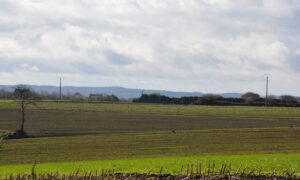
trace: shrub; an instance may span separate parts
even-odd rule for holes
[[[17,131],[12,132],[14,133],[8,134],[6,138],[9,139],[15,139],[24,138],[28,137],[27,133],[25,131],[21,130],[15,130]]]

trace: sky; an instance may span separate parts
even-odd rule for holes
[[[245,92],[252,91],[264,94],[266,74],[270,80],[270,93],[278,95],[285,94],[300,95],[300,0],[162,0],[20,0],[0,0],[0,84],[5,85],[24,84],[47,85],[58,85],[61,76],[64,85],[83,86],[119,86],[133,88],[184,91],[197,91],[207,93]]]

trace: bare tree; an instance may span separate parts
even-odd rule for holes
[[[251,104],[252,103],[256,100],[260,98],[261,97],[257,94],[253,92],[248,92],[244,94],[240,97],[243,99],[244,99],[247,104]]]
[[[290,104],[297,103],[297,99],[293,96],[289,95],[282,95],[280,98],[281,102],[285,104]]]
[[[18,137],[25,137],[27,136],[25,132],[24,127],[26,120],[26,110],[29,104],[35,105],[35,94],[28,88],[24,86],[18,86],[14,91],[14,95],[18,100],[18,104],[20,105],[21,117],[20,125],[19,129],[15,132],[15,136]]]

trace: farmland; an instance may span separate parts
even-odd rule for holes
[[[230,167],[232,171],[236,171],[241,167],[242,169],[247,167],[246,171],[250,171],[255,170],[255,172],[262,170],[264,172],[270,173],[277,169],[279,174],[281,170],[286,170],[287,165],[292,170],[299,169],[300,167],[299,161],[300,157],[298,154],[257,154],[253,155],[230,155],[208,156],[177,157],[149,158],[130,159],[120,160],[112,160],[90,161],[71,162],[47,163],[37,164],[36,169],[37,173],[59,172],[63,174],[70,174],[80,168],[80,174],[90,171],[101,173],[102,169],[107,170],[113,170],[116,172],[133,173],[131,172],[148,173],[154,173],[158,174],[163,166],[163,173],[172,174],[186,174],[185,170],[187,169],[187,166],[191,165],[195,166],[197,162],[202,163],[203,169],[202,171],[207,170],[208,163],[215,163],[215,170],[217,171],[224,162],[230,163]],[[0,166],[0,174],[14,174],[25,173],[30,174],[31,172],[32,164],[23,164],[21,165],[8,165]]]
[[[165,165],[170,173],[178,172],[179,164],[192,163],[201,160],[231,161],[235,157],[239,159],[235,161],[235,168],[242,162],[253,166],[255,157],[260,161],[267,157],[266,162],[259,164],[267,166],[266,171],[275,167],[274,163],[279,163],[275,166],[282,171],[287,163],[299,173],[300,135],[300,108],[232,106],[194,106],[123,103],[116,104],[100,103],[40,101],[36,106],[30,106],[27,112],[27,119],[25,128],[31,138],[7,140],[0,152],[0,174],[11,173],[12,169],[19,172],[36,162],[48,164],[38,166],[60,166],[49,162],[63,163],[71,162],[65,172],[69,172],[79,163],[94,165],[93,170],[97,165],[111,169],[110,162],[119,166],[113,168],[129,172],[136,167],[135,171],[144,172],[147,167],[139,165],[153,160],[152,165],[156,168]],[[0,131],[14,131],[18,126],[19,112],[17,102],[13,101],[0,101]],[[120,166],[128,161],[132,162],[138,161],[136,165]],[[182,162],[174,160],[183,158]]]
[[[32,106],[28,108],[34,109],[47,110],[57,110],[80,111],[116,112],[129,113],[156,114],[181,115],[199,115],[222,116],[251,117],[282,118],[299,118],[300,114],[300,109],[292,107],[268,107],[246,106],[215,106],[181,105],[173,105],[151,104],[124,103],[89,103],[79,102],[65,101],[61,102],[55,101],[41,101],[37,103],[37,106]],[[0,100],[0,109],[7,109],[12,108],[14,109],[18,107],[17,101],[11,100]]]

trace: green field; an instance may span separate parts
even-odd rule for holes
[[[15,172],[25,172],[34,162],[43,163],[38,165],[41,172],[47,170],[51,171],[57,168],[63,172],[70,172],[81,163],[85,169],[111,168],[128,172],[133,171],[145,172],[147,170],[155,171],[163,166],[167,172],[176,173],[182,164],[194,163],[198,160],[222,162],[232,161],[234,167],[248,165],[252,167],[262,167],[267,172],[273,169],[284,170],[291,167],[299,174],[300,144],[300,108],[233,106],[196,106],[144,104],[127,103],[121,104],[70,102],[41,101],[28,109],[25,128],[31,138],[11,140],[7,140],[0,152],[0,175],[5,175]],[[17,101],[0,101],[0,131],[14,131],[18,126],[20,116]]]
[[[67,161],[101,160],[112,159],[125,159],[151,157],[180,156],[218,155],[231,154],[248,154],[283,153],[295,153],[300,152],[300,128],[272,128],[268,129],[239,129],[179,131],[175,133],[169,132],[130,133],[118,134],[92,135],[54,137],[32,138],[17,140],[11,140],[6,143],[4,148],[1,152],[0,164],[11,164],[40,162]]]
[[[162,173],[167,174],[187,174],[186,171],[189,166],[191,170],[191,166],[196,167],[201,163],[202,171],[207,171],[209,165],[215,164],[215,172],[216,174],[221,167],[221,165],[226,163],[228,166],[228,171],[235,172],[239,170],[247,172],[253,171],[257,174],[260,170],[266,173],[273,173],[276,169],[279,176],[288,166],[290,172],[296,171],[297,175],[299,175],[300,163],[299,165],[300,158],[299,154],[259,154],[255,155],[238,155],[216,156],[204,156],[182,157],[149,158],[138,159],[118,160],[89,161],[71,162],[49,163],[36,164],[35,172],[38,174],[43,174],[51,172],[59,172],[68,175],[73,173],[79,169],[79,173],[83,174],[88,171],[97,172],[100,174],[102,170],[110,170],[115,172],[134,173],[152,173],[159,174],[162,167]],[[0,166],[0,175],[13,174],[13,175],[22,174],[30,174],[33,164],[25,164],[23,165],[12,165]],[[193,172],[196,172],[195,168]]]

